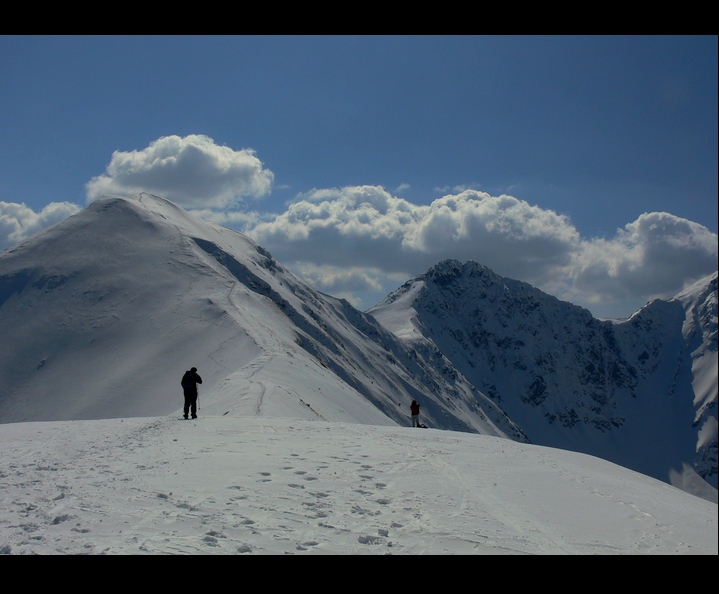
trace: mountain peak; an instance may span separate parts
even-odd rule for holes
[[[717,303],[716,274],[707,277],[670,301],[655,300],[625,322],[617,323],[595,319],[588,310],[560,300],[522,282],[504,278],[476,262],[444,260],[402,286],[369,313],[400,336],[433,345],[481,392],[488,395],[525,433],[531,442],[590,453],[680,486],[694,482],[693,476],[699,475],[716,489],[717,473],[716,403],[717,399]],[[665,428],[673,427],[674,438],[668,438]]]
[[[479,433],[592,454],[676,485],[704,484],[716,494],[717,455],[716,418],[716,280],[690,288],[675,302],[657,302],[620,325],[594,319],[588,311],[548,295],[526,283],[502,277],[475,261],[446,260],[410,280],[365,314],[348,303],[319,293],[277,263],[266,250],[241,233],[199,219],[164,198],[141,193],[133,197],[108,196],[14,248],[0,253],[0,422],[98,419],[176,414],[183,407],[179,378],[189,367],[197,367],[203,379],[200,398],[201,414],[280,417],[379,425],[409,425],[409,402],[421,401],[423,420],[432,428]]]
[[[491,401],[478,405],[472,388],[437,351],[411,348],[369,316],[354,309],[346,302],[318,293],[277,263],[266,250],[241,233],[198,219],[165,199],[147,194],[131,197],[107,196],[18,249],[0,254],[0,325],[4,338],[0,350],[4,365],[0,372],[0,422],[167,415],[182,405],[178,378],[192,365],[203,375],[201,406],[221,414],[292,417],[385,425],[408,423],[408,402],[422,400],[424,419],[434,427],[483,433],[522,440],[521,433]],[[295,372],[304,375],[302,393],[292,387]],[[455,415],[458,405],[468,414]]]

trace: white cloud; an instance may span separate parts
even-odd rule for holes
[[[697,279],[717,270],[717,236],[703,226],[667,213],[654,212],[643,214],[635,221],[618,230],[616,237],[610,240],[598,239],[583,242],[580,249],[573,256],[573,261],[569,271],[572,285],[570,296],[590,302],[612,301],[640,296],[647,301],[656,298],[670,298]]]
[[[565,217],[548,210],[544,210],[510,196],[493,197],[488,194],[471,190],[467,190],[455,195],[448,195],[434,201],[413,229],[408,229],[404,245],[413,250],[427,255],[434,261],[450,258],[463,260],[472,259],[489,266],[499,273],[536,282],[555,269],[568,264],[571,254],[580,240],[578,233]]]
[[[402,283],[398,279],[418,275],[443,259],[475,260],[501,275],[527,282],[562,299],[589,307],[598,315],[606,315],[598,304],[637,308],[654,297],[672,297],[690,283],[717,269],[717,235],[700,225],[667,213],[645,213],[610,239],[582,239],[567,217],[506,195],[495,197],[471,189],[441,197],[428,206],[420,206],[393,196],[379,186],[358,186],[314,191],[300,197],[284,212],[244,230],[282,262],[322,291],[347,298],[354,304],[371,305]],[[374,296],[361,300],[358,278]],[[352,271],[341,276],[336,270]]]
[[[173,135],[158,139],[142,150],[129,152],[115,151],[104,175],[94,177],[86,186],[88,203],[106,194],[132,195],[143,191],[161,195],[186,208],[206,208],[219,209],[232,208],[247,198],[260,198],[269,193],[274,179],[274,174],[264,166],[251,149],[234,150],[228,147],[216,145],[212,139],[203,135],[190,135],[183,137]]]
[[[10,247],[39,231],[70,216],[82,208],[78,205],[67,202],[54,202],[49,204],[38,213],[22,203],[11,203],[0,201],[0,250]]]
[[[703,226],[667,213],[645,213],[609,238],[582,238],[568,218],[509,195],[496,196],[458,186],[428,205],[418,205],[374,185],[316,189],[300,195],[280,213],[262,212],[251,207],[245,200],[267,196],[275,178],[250,149],[232,150],[203,135],[161,137],[141,151],[114,152],[106,174],[93,178],[87,185],[87,202],[105,194],[129,195],[143,191],[162,195],[206,220],[235,228],[251,236],[280,262],[322,291],[346,299],[361,310],[375,304],[410,277],[420,274],[443,259],[475,260],[501,275],[524,281],[560,298],[590,308],[595,315],[614,317],[628,315],[654,297],[671,298],[689,284],[717,269],[717,235]],[[9,247],[36,231],[77,211],[79,207],[69,203],[53,203],[37,214],[23,204],[0,203],[0,247]]]
[[[309,262],[299,262],[292,266],[292,270],[312,286],[325,293],[338,298],[344,298],[359,310],[364,310],[374,305],[389,293],[388,287],[395,288],[407,280],[406,275],[401,273],[386,273],[375,267],[336,266],[330,265],[319,265]]]
[[[260,223],[245,231],[287,265],[312,262],[316,265],[374,268],[373,278],[377,279],[379,273],[413,275],[421,273],[442,259],[476,260],[502,274],[535,282],[568,265],[579,242],[578,232],[564,217],[509,196],[492,197],[487,194],[471,190],[437,199],[430,206],[420,206],[392,196],[381,187],[363,186],[329,190],[316,190],[302,197],[274,219]]]

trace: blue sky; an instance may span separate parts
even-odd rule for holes
[[[145,191],[166,197],[202,217],[247,232],[283,264],[324,292],[347,298],[362,310],[370,307],[401,283],[445,258],[471,259],[589,309],[600,317],[625,317],[654,297],[671,297],[693,281],[717,269],[718,136],[717,127],[717,36],[0,36],[0,248],[6,248],[77,211],[104,193],[124,194]]]

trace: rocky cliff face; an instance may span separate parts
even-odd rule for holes
[[[670,476],[695,473],[717,488],[717,335],[716,274],[671,301],[654,301],[622,323],[596,320],[587,310],[549,296],[525,283],[501,277],[476,262],[443,261],[424,274],[408,282],[370,312],[391,327],[398,307],[410,312],[417,335],[431,341],[476,388],[494,400],[534,443],[594,454],[669,482]]]

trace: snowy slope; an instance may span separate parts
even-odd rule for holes
[[[54,227],[0,255],[0,330],[5,338],[0,349],[0,422],[166,415],[183,405],[179,380],[185,370],[195,365],[203,378],[199,405],[209,414],[275,416],[385,425],[408,424],[408,402],[421,396],[432,426],[523,439],[521,434],[492,401],[478,402],[471,386],[436,350],[408,345],[345,302],[317,293],[282,267],[265,250],[240,233],[199,220],[163,198],[145,194],[135,197],[106,197]]]
[[[259,417],[203,415],[197,421],[180,421],[175,416],[0,424],[0,555],[443,555],[717,555],[717,505],[641,474],[592,456],[482,435],[431,429]],[[301,376],[295,385],[301,391]]]
[[[500,277],[478,263],[449,260],[410,280],[369,312],[386,327],[404,337],[431,341],[476,388],[491,397],[534,443],[589,453],[690,490],[705,481],[710,485],[709,497],[715,500],[717,483],[716,398],[717,373],[716,306],[716,274],[669,302],[655,301],[621,324],[594,319],[588,311],[545,294],[526,283]]]

